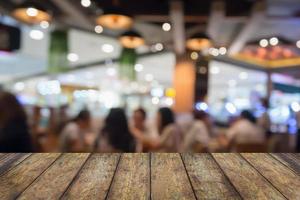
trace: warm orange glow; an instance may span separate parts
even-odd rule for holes
[[[178,113],[188,113],[192,111],[193,110],[194,100],[195,89],[196,73],[195,68],[193,63],[188,61],[180,61],[176,64],[175,68],[174,79],[174,83],[175,93],[176,91],[174,110]]]
[[[137,48],[145,44],[145,42],[143,38],[131,36],[121,36],[119,40],[123,47],[128,48]]]
[[[111,14],[104,14],[106,15],[102,15],[97,18],[96,21],[97,24],[107,28],[116,30],[119,29],[128,29],[133,25],[133,21],[130,17],[125,15]]]
[[[209,39],[203,38],[194,38],[192,39],[188,39],[186,45],[188,49],[196,51],[200,51],[207,48],[211,47],[211,43]]]
[[[23,22],[30,24],[37,24],[43,21],[51,21],[51,17],[47,12],[40,10],[37,9],[37,14],[34,16],[29,16],[27,13],[27,8],[19,8],[15,10],[14,10],[12,14],[15,18]]]

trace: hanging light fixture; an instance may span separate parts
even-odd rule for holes
[[[43,7],[36,3],[32,2],[24,2],[26,3],[22,4],[15,9],[12,14],[15,18],[25,23],[32,24],[38,24],[44,21],[50,22],[52,18],[51,16]]]
[[[112,4],[112,5],[110,8],[104,9],[104,13],[95,19],[97,24],[110,29],[117,30],[122,30],[129,29],[132,27],[133,23],[133,19],[121,9],[120,2],[119,0],[111,0]]]
[[[97,24],[110,29],[117,30],[122,30],[131,28],[133,24],[133,20],[130,16],[126,14],[118,7],[114,7],[104,10],[104,14],[103,14],[98,17],[97,16],[96,22]]]
[[[210,38],[204,33],[197,33],[187,40],[186,45],[188,49],[196,51],[200,51],[204,49],[209,48],[212,44]]]
[[[138,32],[132,30],[124,33],[120,36],[119,40],[123,47],[132,49],[137,48],[145,44],[145,40],[143,38]]]

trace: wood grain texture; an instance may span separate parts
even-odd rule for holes
[[[217,153],[218,154],[213,154],[213,156],[222,169],[243,198],[248,199],[285,199],[283,195],[278,191],[266,180],[245,160],[238,154],[226,153],[221,154]]]
[[[210,154],[181,154],[184,162],[196,195],[198,199],[241,199],[239,195],[231,184]]]
[[[257,154],[243,153],[242,156],[252,164],[257,170],[277,188],[283,195],[289,199],[299,199],[300,197],[300,180],[299,176],[277,160],[267,154]]]
[[[73,199],[80,200],[87,199],[91,200],[96,199],[104,199],[107,193],[113,177],[120,155],[121,154],[93,154],[89,159],[84,166],[76,179],[61,199]]]
[[[16,166],[28,157],[30,156],[30,154],[20,153],[10,153],[12,154],[7,154],[7,156],[1,160],[0,161],[0,175],[6,172]]]
[[[151,155],[151,195],[152,199],[157,200],[189,199],[195,199],[195,195],[192,188],[190,183],[185,169],[179,154],[172,154],[156,153]]]
[[[134,200],[137,199],[141,200],[145,199],[150,199],[150,173],[149,158],[149,154],[123,154],[120,161],[116,171],[115,176],[108,194],[107,199],[130,199]]]
[[[0,153],[0,160],[8,154],[2,153]]]
[[[295,172],[298,175],[300,175],[300,160],[299,160],[292,155],[293,154],[279,153],[272,153],[271,155],[285,165]]]
[[[58,199],[63,193],[67,188],[70,183],[76,175],[83,164],[86,160],[90,154],[82,153],[66,153],[68,154],[63,154],[60,158],[56,160],[54,164],[52,165],[35,181],[20,195],[19,199],[50,199]]]
[[[45,170],[58,158],[60,154],[53,153],[49,154],[35,154],[31,156],[20,164],[15,167],[11,170],[1,176],[0,177],[0,199],[14,199],[28,186]]]

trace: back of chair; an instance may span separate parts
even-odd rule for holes
[[[266,152],[268,151],[268,147],[267,144],[263,143],[241,143],[239,144],[235,144],[234,149],[236,152],[253,153],[261,153]]]

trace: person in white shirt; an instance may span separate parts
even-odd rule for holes
[[[70,121],[65,127],[62,132],[60,138],[60,151],[63,152],[83,152],[88,150],[88,145],[89,145],[87,140],[88,136],[93,133],[90,133],[91,117],[90,112],[86,110],[82,110],[77,116],[74,120]]]
[[[156,138],[148,137],[142,134],[138,129],[134,128],[132,130],[133,135],[141,142],[142,142],[144,147],[149,149],[149,151],[162,152],[172,153],[173,152],[179,152],[182,144],[182,139],[183,139],[181,130],[178,126],[175,121],[175,116],[173,112],[170,108],[164,107],[158,110],[156,118],[156,123],[157,129],[159,136]]]
[[[227,133],[227,137],[229,146],[231,146],[234,144],[250,144],[248,143],[255,144],[261,144],[265,142],[265,135],[264,131],[260,126],[256,125],[256,119],[250,111],[242,111],[240,117],[229,129]]]
[[[202,152],[207,150],[209,142],[210,142],[211,138],[211,136],[209,132],[209,128],[211,121],[209,116],[206,112],[202,111],[194,111],[194,119],[195,119],[187,133],[186,133],[182,147],[182,152]]]

